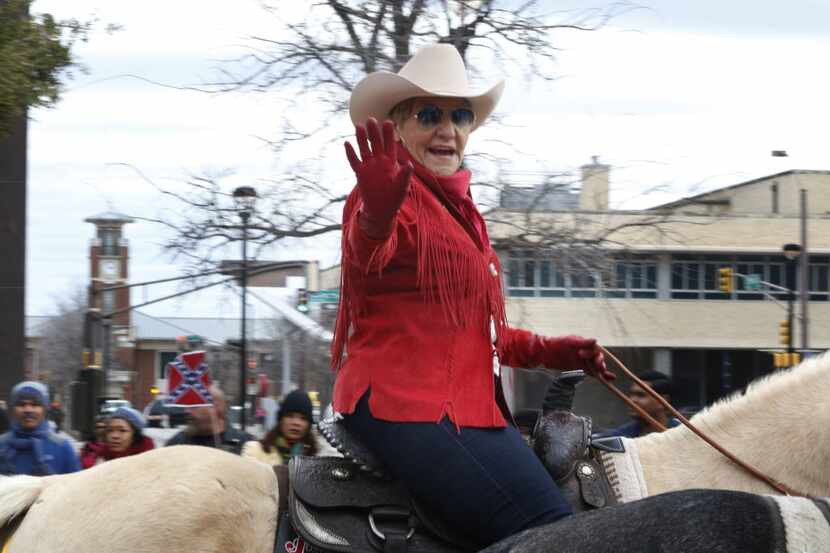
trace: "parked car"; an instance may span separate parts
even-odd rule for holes
[[[127,400],[121,399],[109,399],[102,402],[99,408],[99,413],[103,415],[109,415],[113,412],[120,407],[132,407],[131,402]]]

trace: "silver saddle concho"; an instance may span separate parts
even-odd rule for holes
[[[288,504],[292,525],[313,551],[408,553],[458,553],[477,550],[476,546],[435,517],[421,509],[400,483],[391,478],[383,467],[383,463],[341,424],[342,417],[334,413],[329,405],[318,425],[319,431],[332,447],[338,450],[345,457],[294,457],[289,464],[290,490]]]
[[[592,440],[592,420],[588,417],[575,415],[571,410],[576,387],[585,377],[584,370],[564,371],[552,381],[544,401],[542,410],[533,429],[530,444],[536,454],[562,492],[575,513],[616,504],[617,498],[596,450],[619,451],[615,446],[622,447],[619,438],[608,438],[600,440]]]

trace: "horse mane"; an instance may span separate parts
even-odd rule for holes
[[[812,357],[789,369],[771,373],[750,383],[744,391],[737,391],[719,400],[692,417],[692,424],[715,429],[727,427],[733,423],[761,413],[773,413],[788,420],[794,418],[804,420],[805,414],[822,405],[830,392],[830,352],[818,356]]]
[[[806,360],[793,368],[772,373],[750,384],[744,392],[736,392],[703,410],[690,420],[697,428],[745,462],[797,490],[815,495],[830,496],[830,480],[826,468],[830,455],[830,404],[826,401],[830,392],[830,352]],[[684,426],[679,426],[660,433],[653,433],[636,439],[650,494],[690,487],[703,487],[741,489],[758,493],[769,493],[769,487],[739,469]]]

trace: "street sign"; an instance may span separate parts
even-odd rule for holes
[[[745,289],[751,291],[756,291],[761,289],[761,275],[756,273],[752,273],[745,277]]]
[[[315,292],[311,292],[308,294],[309,302],[314,303],[339,303],[339,289],[328,289]]]

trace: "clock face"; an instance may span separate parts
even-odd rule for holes
[[[117,278],[119,273],[119,265],[118,260],[110,259],[105,259],[100,261],[100,273],[101,277],[106,278]]]

